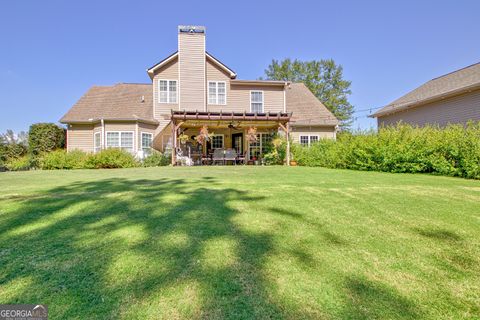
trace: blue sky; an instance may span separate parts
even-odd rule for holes
[[[379,107],[395,99],[429,79],[480,61],[479,20],[480,1],[288,1],[99,1],[31,1],[18,0],[0,2],[0,133],[7,129],[24,130],[33,122],[55,122],[93,85],[107,85],[122,82],[150,82],[145,69],[176,50],[177,34],[176,27],[180,24],[197,24],[207,26],[207,50],[235,70],[241,79],[259,78],[272,59],[293,58],[308,60],[312,59],[331,58],[344,67],[345,78],[352,81],[352,95],[350,100],[357,110]],[[375,125],[374,120],[365,118],[368,112],[358,112],[354,128],[368,128]]]

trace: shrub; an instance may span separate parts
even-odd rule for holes
[[[29,150],[31,154],[35,156],[58,149],[63,148],[65,144],[65,130],[52,123],[38,123],[30,126],[28,137],[29,145]]]
[[[89,159],[93,155],[91,155],[79,150],[75,150],[70,152],[66,152],[65,150],[56,150],[51,152],[43,154],[39,160],[39,167],[44,170],[63,169],[77,169],[88,168],[87,164]]]
[[[119,149],[106,149],[96,154],[91,155],[87,160],[85,164],[87,168],[126,168],[135,167],[139,165],[139,164],[131,154],[126,151]]]
[[[8,159],[5,163],[5,168],[10,171],[20,171],[29,170],[32,166],[31,161],[31,157],[27,155],[26,155],[16,158],[12,158]]]
[[[149,167],[166,166],[170,164],[171,162],[171,156],[167,154],[158,152],[159,151],[153,151],[151,154],[144,159],[142,165],[145,167]]]
[[[303,147],[297,144],[292,147],[293,154],[299,165],[310,166],[319,166],[331,168],[342,168],[360,170],[369,170],[389,172],[430,173],[480,179],[480,123],[470,123],[466,125],[450,125],[445,128],[440,128],[436,126],[428,126],[420,128],[402,124],[396,126],[381,128],[377,133],[370,131],[353,134],[344,133],[339,135],[337,141],[331,140],[322,140],[310,147]]]
[[[5,144],[0,147],[0,158],[4,160],[18,158],[23,156],[26,155],[27,151],[27,147],[25,145],[16,143],[8,143],[10,144]]]

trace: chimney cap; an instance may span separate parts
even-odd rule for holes
[[[179,33],[199,33],[204,34],[206,30],[207,29],[203,26],[185,25],[179,25],[178,28]]]

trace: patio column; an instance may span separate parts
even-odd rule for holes
[[[286,137],[287,141],[286,150],[286,156],[287,166],[290,166],[290,147],[289,130],[289,124],[287,121],[286,126]]]
[[[171,123],[172,129],[172,147],[171,162],[172,166],[174,166],[176,162],[176,148],[177,134],[176,125],[174,120],[173,119]]]

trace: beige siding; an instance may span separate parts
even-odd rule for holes
[[[263,91],[264,93],[264,112],[283,112],[284,108],[284,92],[283,87],[276,87],[257,85],[251,86],[227,85],[227,105],[209,105],[208,110],[211,111],[217,111],[224,110],[222,111],[250,112],[250,92],[254,90]]]
[[[378,126],[394,125],[400,121],[410,124],[422,126],[426,124],[437,124],[441,126],[444,126],[450,123],[465,123],[471,120],[480,121],[480,90],[471,92],[443,100],[427,104],[423,106],[416,107],[390,115],[378,118]]]
[[[300,143],[300,136],[303,135],[318,135],[320,139],[328,138],[332,139],[336,139],[335,127],[333,126],[328,127],[324,126],[301,127],[296,127],[292,126],[290,135],[293,142],[296,143]]]
[[[180,110],[199,110],[204,111],[206,106],[205,101],[206,96],[205,85],[205,76],[206,72],[205,67],[206,62],[205,53],[205,34],[193,33],[179,33],[178,38],[179,71],[180,85]]]
[[[93,129],[94,129],[93,125],[85,125],[73,124],[68,127],[67,133],[67,151],[77,150],[81,150],[87,152],[93,152]]]
[[[153,82],[154,118],[159,121],[160,125],[158,126],[162,128],[167,125],[170,120],[171,110],[179,110],[179,104],[173,104],[159,103],[159,80],[179,80],[178,71],[178,60],[177,58],[160,69],[156,71]],[[178,91],[180,86],[177,82],[177,89]],[[178,96],[177,99],[178,102]]]

